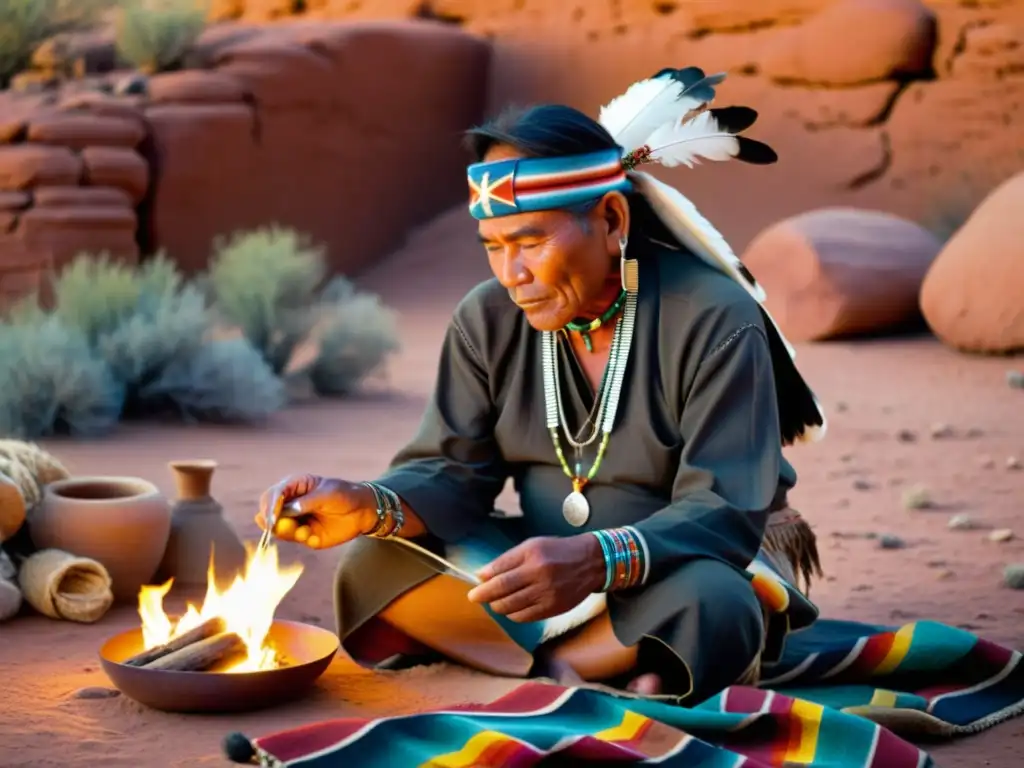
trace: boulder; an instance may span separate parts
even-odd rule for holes
[[[765,305],[788,337],[795,341],[823,340],[897,329],[919,318],[917,297],[923,278],[942,245],[936,237],[918,225],[886,213],[848,208],[825,208],[804,213],[771,226],[752,241],[741,259],[764,287],[768,297]]]
[[[763,73],[778,82],[831,86],[849,86],[896,78],[903,79],[929,75],[932,70],[932,58],[937,38],[937,24],[935,14],[919,0],[842,0],[827,8],[799,27],[779,31],[763,48],[760,62]]]
[[[927,274],[921,289],[920,303],[925,319],[937,336],[949,345],[965,351],[988,353],[1006,353],[1024,350],[1024,202],[1024,172],[1007,180],[988,195],[964,224],[945,245]]]
[[[82,160],[68,148],[35,144],[19,144],[15,145],[0,145],[0,190],[24,190],[41,184],[64,185],[76,185],[81,177],[83,165]]]
[[[149,178],[149,167],[145,159],[131,149],[126,148],[93,146],[87,148],[80,153],[85,166],[84,181],[88,186],[112,187],[123,190],[128,194],[134,204],[138,204],[145,196],[148,190]]]
[[[145,136],[145,129],[140,121],[136,120],[82,113],[67,112],[63,114],[44,117],[30,122],[28,129],[28,140],[45,144],[57,144],[76,149],[81,149],[90,146],[136,147]]]

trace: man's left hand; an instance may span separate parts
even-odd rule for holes
[[[469,599],[476,603],[488,603],[493,611],[517,622],[531,622],[553,617],[572,609],[604,585],[606,573],[602,547],[596,536],[589,534],[567,537],[539,537],[526,540],[495,559],[476,574],[484,581],[469,592]]]

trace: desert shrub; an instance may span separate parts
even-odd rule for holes
[[[351,292],[347,295],[342,295],[326,305],[324,321],[318,336],[319,346],[318,354],[308,373],[315,391],[322,396],[335,396],[349,394],[357,389],[367,377],[379,369],[389,355],[399,349],[397,317],[394,312],[382,304],[375,294]]]
[[[118,55],[141,71],[151,74],[179,67],[205,28],[207,12],[205,5],[197,0],[126,0],[117,18],[115,43]]]
[[[308,336],[316,321],[317,290],[327,274],[323,251],[294,231],[273,226],[232,235],[217,242],[207,275],[207,284],[214,304],[223,321],[238,328],[260,352],[275,373],[280,374],[286,369],[296,349]]]
[[[55,314],[64,324],[81,332],[99,357],[104,360],[123,389],[125,415],[141,415],[153,410],[153,403],[147,401],[144,391],[172,361],[195,354],[203,342],[212,322],[203,295],[196,287],[185,283],[174,265],[161,255],[138,267],[122,264],[104,255],[97,257],[85,255],[77,257],[54,281]]]
[[[264,419],[285,404],[285,393],[283,383],[268,366],[258,351],[244,338],[208,340],[192,354],[176,358],[152,381],[143,388],[142,395],[147,402],[164,401],[187,421],[238,422],[251,422]]]
[[[241,330],[277,375],[286,375],[300,345],[319,345],[320,349],[313,363],[290,373],[296,377],[308,376],[316,391],[324,396],[351,393],[366,377],[381,366],[389,354],[398,348],[397,325],[393,312],[380,304],[378,297],[358,292],[345,278],[337,277],[323,285],[327,271],[323,250],[293,230],[271,227],[236,234],[217,243],[206,279],[211,302],[222,321]]]
[[[56,317],[42,317],[31,323],[7,323],[0,325],[0,434],[30,439],[56,434],[86,437],[104,434],[117,424],[121,411],[123,392],[104,361],[96,357],[83,334],[65,325]]]
[[[36,48],[47,39],[62,33],[87,29],[98,23],[101,15],[110,5],[110,0],[1,0],[0,5],[0,88],[6,87],[11,77],[27,67]]]

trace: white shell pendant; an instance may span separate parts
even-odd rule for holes
[[[580,527],[586,524],[590,515],[590,509],[589,504],[585,496],[581,492],[573,490],[564,500],[562,509],[565,520],[571,525],[575,527]]]

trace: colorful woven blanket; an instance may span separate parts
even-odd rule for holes
[[[535,766],[550,757],[559,764],[580,765],[609,761],[703,768],[764,768],[797,764],[825,768],[923,768],[934,764],[929,756],[903,736],[953,736],[977,732],[1024,711],[1024,671],[1019,654],[952,627],[925,621],[892,628],[819,619],[811,628],[790,635],[782,660],[766,669],[761,688],[734,687],[693,708],[623,697],[588,688],[567,688],[543,682],[528,682],[492,704],[374,720],[348,719],[333,720],[253,740],[262,766],[393,768],[475,768]]]

